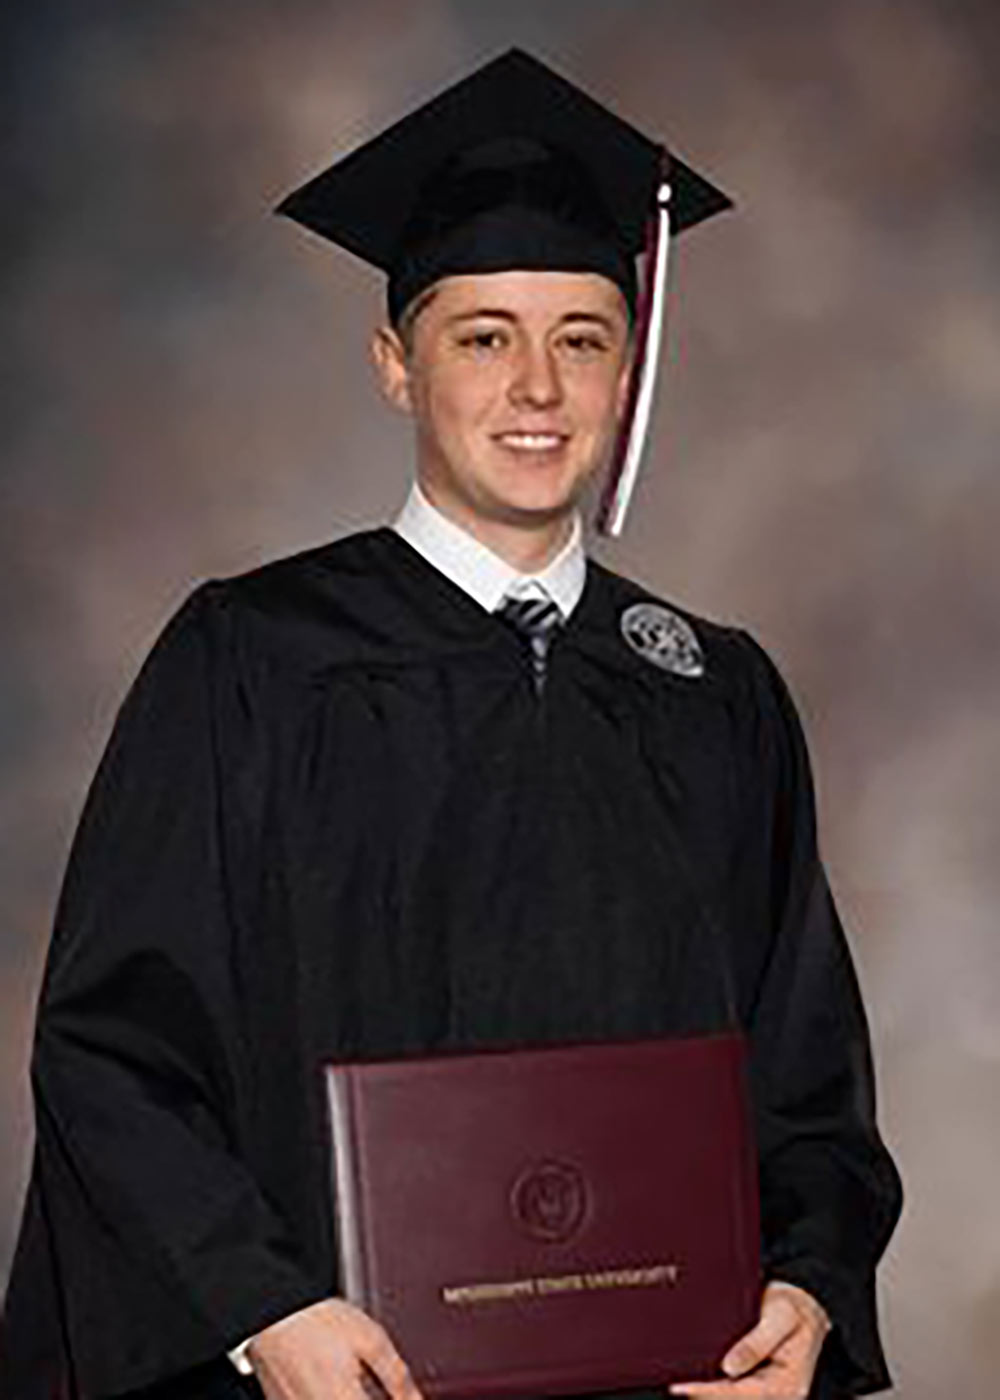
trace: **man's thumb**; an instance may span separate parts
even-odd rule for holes
[[[776,1349],[796,1328],[798,1321],[795,1309],[786,1298],[768,1297],[764,1301],[760,1320],[752,1330],[736,1342],[725,1355],[721,1364],[726,1375],[732,1378],[744,1375],[772,1355]]]
[[[745,1374],[753,1369],[762,1358],[753,1345],[746,1339],[731,1348],[721,1363],[722,1369],[729,1378],[736,1378]]]

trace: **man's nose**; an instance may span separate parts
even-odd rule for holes
[[[509,395],[512,402],[537,407],[547,407],[560,400],[562,393],[557,367],[548,348],[530,345],[523,348],[517,362],[509,387]]]

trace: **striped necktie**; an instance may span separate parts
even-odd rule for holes
[[[520,597],[507,595],[494,613],[511,627],[527,643],[532,665],[532,674],[536,692],[540,694],[544,686],[547,656],[551,639],[555,631],[563,622],[561,610],[553,600],[547,597]]]

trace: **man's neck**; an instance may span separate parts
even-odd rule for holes
[[[573,526],[573,510],[530,527],[482,517],[470,509],[465,510],[451,502],[440,500],[432,487],[421,481],[421,489],[429,502],[446,517],[520,572],[530,574],[541,572],[558,554],[570,538]]]

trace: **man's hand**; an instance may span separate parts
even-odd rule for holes
[[[258,1333],[246,1351],[267,1400],[368,1400],[378,1393],[371,1372],[392,1400],[423,1400],[409,1372],[382,1326],[362,1310],[342,1299],[330,1298],[291,1314]]]
[[[681,1394],[708,1400],[806,1400],[823,1343],[831,1324],[825,1310],[807,1291],[789,1283],[772,1281],[764,1289],[760,1319],[752,1330],[735,1343],[723,1359],[722,1368],[730,1379],[704,1382],[678,1382],[670,1386],[670,1394]]]

